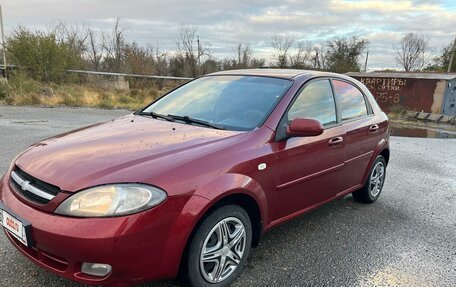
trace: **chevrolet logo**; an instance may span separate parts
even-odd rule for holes
[[[23,191],[27,191],[30,185],[30,182],[28,181],[22,181],[20,185]]]

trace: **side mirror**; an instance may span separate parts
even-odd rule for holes
[[[286,127],[286,132],[289,137],[295,137],[316,136],[320,135],[323,133],[324,129],[323,125],[318,121],[314,119],[302,118],[297,118],[292,120],[290,124]]]

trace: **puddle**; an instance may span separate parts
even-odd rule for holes
[[[401,126],[396,126],[392,125],[391,128],[391,136],[407,137],[430,138],[456,138],[456,131],[445,131],[434,129],[424,128],[420,128]]]

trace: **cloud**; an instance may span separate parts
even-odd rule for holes
[[[164,50],[174,51],[180,25],[194,25],[198,27],[198,34],[202,42],[211,44],[213,53],[220,58],[231,56],[236,45],[241,42],[250,45],[256,56],[268,58],[271,56],[271,43],[273,34],[287,35],[298,41],[309,41],[320,44],[336,36],[345,36],[358,35],[369,40],[369,61],[374,68],[389,67],[394,66],[394,45],[408,32],[420,33],[428,39],[435,52],[439,52],[442,46],[448,44],[453,39],[456,25],[456,3],[450,0],[446,1],[376,1],[370,0],[360,1],[338,0],[326,1],[284,0],[280,1],[266,0],[232,0],[228,1],[210,0],[181,1],[177,0],[132,0],[128,1],[122,0],[3,0],[2,5],[7,35],[11,33],[19,24],[34,29],[45,29],[59,20],[73,24],[90,26],[94,29],[107,33],[111,31],[117,17],[121,17],[121,23],[129,40],[135,41],[142,45],[159,45]]]
[[[441,11],[442,7],[436,4],[431,4],[415,3],[411,1],[358,1],[334,0],[329,6],[329,8],[335,11],[352,11],[369,12],[388,13],[407,12],[405,13],[416,12],[423,12]]]

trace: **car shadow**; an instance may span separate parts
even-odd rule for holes
[[[399,211],[393,210],[382,202],[382,198],[374,204],[362,204],[355,201],[350,194],[340,199],[330,202],[311,212],[303,215],[273,229],[264,235],[259,246],[251,251],[245,270],[232,286],[283,286],[285,281],[292,285],[307,286],[331,286],[342,282],[347,286],[352,286],[359,282],[359,274],[368,267],[364,260],[370,260],[371,249],[378,250],[382,242],[376,239],[389,230],[391,223],[390,217],[396,217],[405,220],[406,216]],[[165,280],[142,285],[142,287],[181,286],[178,280]],[[375,264],[383,264],[383,260],[374,260]],[[357,266],[360,272],[354,272],[353,266]],[[328,270],[336,275],[328,277]],[[340,268],[345,269],[340,272],[336,269]],[[302,278],[295,274],[302,274]],[[363,243],[360,248],[358,243]]]

